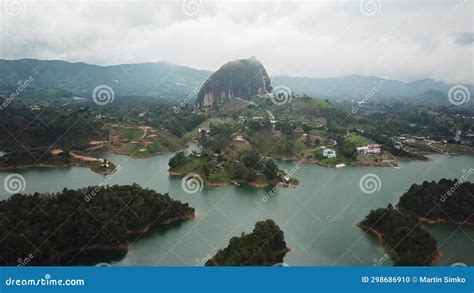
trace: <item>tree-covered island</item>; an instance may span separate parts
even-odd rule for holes
[[[472,173],[472,169],[465,173],[460,179],[449,180],[444,178],[438,181],[426,182],[419,184],[413,184],[401,197],[396,207],[390,205],[386,208],[380,208],[376,210],[372,210],[366,218],[357,225],[361,228],[373,232],[380,240],[385,249],[390,253],[395,265],[432,265],[441,254],[437,247],[436,241],[429,233],[422,229],[422,224],[437,224],[441,223],[462,224],[473,224],[472,216],[474,212],[474,183],[465,181]]]
[[[73,264],[76,256],[84,252],[104,251],[119,255],[127,251],[130,241],[154,227],[193,218],[195,210],[187,204],[173,199],[166,194],[160,194],[152,190],[142,188],[138,184],[119,186],[103,186],[89,187],[76,190],[65,189],[61,192],[54,194],[45,194],[35,193],[31,195],[15,194],[6,200],[0,201],[0,234],[2,238],[0,245],[0,258],[2,265],[19,265],[18,260],[28,256],[30,260],[27,265],[64,265]]]
[[[282,183],[286,186],[299,184],[297,179],[292,177],[284,171],[279,169],[273,160],[266,158],[261,154],[254,150],[248,141],[243,138],[238,132],[238,127],[227,124],[214,125],[209,129],[201,130],[201,137],[199,141],[203,147],[201,153],[193,152],[187,156],[182,152],[178,152],[169,161],[169,171],[171,175],[176,175],[183,176],[192,173],[199,174],[203,179],[205,184],[209,186],[245,183],[250,184],[256,187],[265,187],[272,184]]]
[[[361,228],[373,232],[379,239],[381,243],[390,255],[395,265],[402,265],[421,266],[432,265],[440,254],[438,249],[436,240],[427,232],[420,227],[421,224],[414,215],[394,208],[390,203],[387,208],[381,208],[371,211],[362,222],[357,225]]]
[[[417,184],[413,184],[406,193],[402,195],[397,205],[399,207],[408,210],[414,214],[425,223],[449,223],[474,225],[474,220],[472,216],[474,213],[474,184],[470,182],[465,181],[465,178],[451,180],[443,178],[437,182],[433,181],[429,182],[425,181],[421,185]],[[463,177],[469,177],[474,170],[470,168]]]
[[[206,266],[272,266],[283,262],[283,258],[290,250],[286,245],[283,232],[273,220],[266,220],[257,222],[251,234],[242,233],[240,237],[233,237],[230,241],[228,246],[224,249],[219,250],[216,255],[206,262]]]

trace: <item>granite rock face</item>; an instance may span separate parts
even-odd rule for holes
[[[224,104],[232,98],[237,97],[249,97],[268,94],[271,90],[270,79],[263,65],[254,57],[247,59],[242,59],[229,62],[225,64],[220,68],[205,81],[198,94],[196,102],[196,107],[201,108],[211,108],[217,105]]]

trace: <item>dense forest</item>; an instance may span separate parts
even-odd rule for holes
[[[406,193],[402,195],[399,201],[398,206],[410,211],[419,217],[434,221],[441,220],[448,222],[457,222],[474,221],[470,218],[474,213],[474,184],[469,182],[463,182],[456,179],[452,180],[442,179],[438,182],[423,182],[421,185],[413,184]]]
[[[108,135],[100,130],[105,122],[96,119],[87,107],[83,108],[71,108],[67,110],[50,106],[41,107],[39,111],[33,111],[20,102],[13,103],[3,110],[0,116],[0,146],[4,152],[23,152],[25,156],[29,157],[28,152],[39,152],[43,153],[53,148],[76,149],[80,149],[86,146],[90,140],[100,140]]]
[[[53,265],[68,264],[68,256],[75,255],[75,251],[86,250],[108,250],[124,252],[127,248],[130,234],[146,232],[148,228],[173,221],[188,219],[194,217],[194,209],[187,204],[174,200],[166,194],[160,194],[152,190],[144,189],[137,184],[120,186],[100,186],[83,188],[78,190],[65,189],[61,192],[54,194],[44,194],[36,193],[32,195],[15,194],[8,199],[0,202],[0,234],[2,238],[0,242],[0,258],[4,265],[18,265],[18,259],[33,255],[29,265]]]
[[[216,255],[206,262],[206,266],[271,266],[283,262],[283,258],[289,250],[284,239],[284,232],[277,226],[273,220],[257,222],[252,233],[248,234],[243,233],[238,237],[233,237],[230,241],[228,246],[224,249],[219,250]]]
[[[416,217],[408,212],[397,210],[391,204],[386,208],[381,208],[371,211],[359,225],[362,228],[377,233],[385,248],[390,254],[395,265],[406,266],[418,266],[431,265],[438,255],[437,242],[429,233],[420,228],[421,224]]]

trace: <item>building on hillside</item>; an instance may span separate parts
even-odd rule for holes
[[[336,151],[332,149],[328,148],[324,148],[323,151],[323,156],[327,158],[335,158],[336,156]]]
[[[237,135],[236,137],[235,135],[234,141],[239,142],[246,142],[246,141],[243,137],[242,135]]]
[[[200,127],[198,130],[198,132],[201,133],[209,134],[211,133],[211,129],[209,127],[205,127],[201,129]]]
[[[380,154],[381,152],[381,146],[378,144],[369,144],[369,145],[361,147],[357,147],[357,152],[363,154]]]
[[[237,122],[238,124],[242,124],[246,121],[245,116],[239,115],[241,116],[238,116]]]

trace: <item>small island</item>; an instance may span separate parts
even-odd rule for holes
[[[47,194],[35,193],[31,195],[15,194],[6,200],[0,201],[0,233],[4,239],[0,244],[0,250],[2,254],[3,265],[18,265],[18,259],[24,257],[32,255],[31,261],[27,265],[68,265],[74,262],[75,257],[85,252],[89,253],[99,251],[120,255],[127,252],[131,236],[138,237],[154,227],[175,222],[194,218],[194,209],[187,204],[174,200],[166,194],[160,194],[152,190],[142,188],[136,184],[119,186],[100,186],[90,187],[74,190],[65,189],[61,192],[54,194]]]
[[[421,228],[422,224],[434,224],[447,223],[461,225],[470,225],[474,224],[471,217],[474,212],[474,184],[465,180],[474,173],[474,169],[470,169],[459,179],[450,180],[444,178],[438,181],[424,182],[420,184],[414,184],[403,194],[395,208],[391,204],[386,208],[380,208],[371,212],[358,226],[363,229],[373,232],[380,240],[382,244],[391,254],[395,265],[431,265],[435,263],[436,258],[442,254],[437,248],[436,240],[427,232]]]
[[[199,174],[203,179],[205,185],[210,186],[223,186],[233,184],[239,184],[243,183],[251,185],[258,188],[263,188],[270,185],[281,184],[286,187],[293,185],[297,185],[299,181],[278,168],[274,161],[269,159],[264,158],[254,151],[243,152],[236,157],[230,157],[220,154],[204,151],[201,153],[193,153],[187,156],[182,152],[178,152],[169,162],[170,169],[169,170],[170,175],[177,176],[184,176],[188,174]]]
[[[381,243],[390,255],[395,265],[402,266],[426,266],[434,264],[437,257],[441,255],[437,247],[437,242],[431,235],[420,227],[420,223],[415,216],[407,212],[395,209],[390,203],[387,208],[381,208],[371,211],[367,217],[357,225],[362,229],[373,232],[379,239]]]
[[[265,157],[254,149],[237,131],[238,127],[228,124],[219,124],[217,125],[211,125],[211,129],[201,130],[201,135],[199,142],[202,146],[202,152],[193,152],[187,156],[182,152],[178,152],[169,161],[169,171],[170,175],[179,176],[184,176],[190,174],[199,174],[203,179],[205,185],[212,186],[221,186],[225,185],[246,183],[256,187],[261,188],[280,183],[284,186],[296,185],[300,182],[297,179],[292,177],[284,171],[279,169],[274,161]]]
[[[286,245],[283,232],[273,220],[266,220],[257,222],[252,233],[248,234],[242,233],[241,237],[233,237],[230,241],[228,246],[224,249],[219,250],[216,255],[206,262],[206,266],[273,266],[283,262],[283,258],[290,250]]]
[[[470,169],[458,180],[441,179],[438,183],[434,181],[430,182],[425,181],[421,185],[413,184],[406,193],[402,195],[397,206],[413,213],[422,221],[429,224],[446,223],[474,225],[474,221],[471,217],[474,213],[474,184],[470,182],[465,181],[474,171],[474,169]]]

